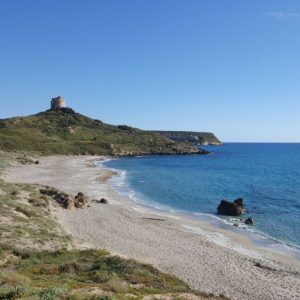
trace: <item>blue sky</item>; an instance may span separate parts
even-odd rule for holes
[[[51,98],[58,95],[65,95],[68,105],[83,114],[114,124],[126,124],[145,129],[211,131],[224,141],[281,141],[300,142],[300,1],[222,0],[68,0],[61,1],[51,0],[0,0],[0,118],[16,115],[28,115],[47,109]]]

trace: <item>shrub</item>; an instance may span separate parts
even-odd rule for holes
[[[6,285],[13,286],[28,286],[30,282],[30,279],[27,277],[21,274],[19,274],[13,271],[1,271],[0,274],[0,286],[4,284]]]
[[[46,287],[48,288],[44,288],[40,293],[40,299],[43,300],[57,300],[61,298],[67,291],[66,289],[58,287]]]
[[[15,190],[11,192],[12,197],[13,196],[16,196],[20,193],[16,190]]]
[[[112,278],[113,274],[112,272],[105,270],[99,270],[97,271],[96,271],[90,276],[93,281],[97,283],[103,283],[108,281]]]
[[[29,207],[22,206],[20,205],[16,207],[15,210],[22,213],[28,217],[29,218],[33,217],[37,217],[38,215],[37,213],[32,210],[31,211]]]
[[[127,293],[128,291],[128,286],[127,282],[122,280],[116,275],[107,282],[109,283],[107,283],[110,289],[111,290],[116,293]]]
[[[23,259],[29,258],[32,254],[33,256],[34,251],[32,249],[24,248],[13,248],[12,251],[14,255],[22,258]]]
[[[109,295],[98,295],[96,296],[95,296],[91,299],[94,300],[113,300],[113,298]]]
[[[25,288],[21,286],[13,286],[15,287],[10,287],[8,290],[1,293],[0,294],[0,299],[6,300],[7,299],[15,299],[20,297],[24,294],[25,290]]]

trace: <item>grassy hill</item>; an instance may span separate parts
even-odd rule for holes
[[[202,132],[182,131],[151,131],[154,133],[158,133],[168,138],[177,142],[188,143],[186,144],[195,145],[219,145],[223,144],[221,142],[213,133],[209,132]]]
[[[65,108],[58,110],[50,110],[26,117],[17,117],[0,120],[0,150],[7,151],[14,151],[19,150],[33,152],[44,155],[59,154],[87,154],[120,156],[131,155],[160,154],[201,154],[206,152],[197,148],[184,143],[176,142],[160,134],[141,130],[123,125],[115,126],[103,123],[99,120],[92,119],[75,112],[69,108]]]

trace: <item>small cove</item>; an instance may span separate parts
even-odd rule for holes
[[[300,223],[300,144],[259,144],[229,143],[219,147],[205,147],[211,151],[210,155],[172,156],[150,156],[115,159],[104,162],[104,166],[118,171],[119,175],[113,178],[112,184],[119,192],[131,197],[131,199],[144,205],[153,207],[162,211],[184,213],[207,220],[217,226],[226,226],[238,222],[238,218],[224,217],[216,215],[216,207],[221,199],[227,199],[232,200],[238,197],[243,197],[246,205],[246,213],[242,218],[253,217],[255,221],[255,226],[247,228],[247,232],[259,233],[265,238],[256,238],[257,243],[274,249],[287,247],[288,245],[299,249],[300,241],[299,229]],[[222,223],[219,222],[221,217]]]

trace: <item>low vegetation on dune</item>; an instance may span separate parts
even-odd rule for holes
[[[0,265],[5,263],[6,259],[10,257],[15,251],[22,249],[46,249],[52,249],[69,248],[72,246],[71,237],[64,233],[63,229],[59,226],[52,216],[51,211],[53,207],[58,205],[55,201],[51,201],[51,198],[42,194],[39,186],[23,184],[12,184],[0,179]],[[9,163],[9,161],[14,161],[18,160],[24,163],[30,163],[33,161],[28,156],[11,154],[6,154],[0,151],[0,174]]]
[[[40,299],[44,300],[67,299],[92,299],[96,300],[141,299],[147,300],[154,299],[180,300],[213,299],[220,299],[213,296],[205,295],[191,290],[188,285],[175,277],[161,272],[149,265],[111,255],[105,250],[94,249],[84,250],[76,249],[70,236],[69,237],[51,215],[54,208],[59,209],[59,205],[44,190],[53,188],[35,185],[17,184],[8,183],[0,178],[0,299]],[[0,152],[0,176],[9,163],[18,161],[24,164],[33,163],[35,160],[24,154],[9,153]]]
[[[87,117],[75,112],[71,109],[67,108],[56,110],[50,110],[26,117],[18,117],[0,120],[0,150],[7,151],[22,151],[33,152],[44,155],[59,154],[89,154],[121,156],[126,155],[159,154],[203,153],[205,152],[189,145],[182,143],[178,143],[159,134],[145,131],[123,125],[117,126],[110,125]]]
[[[6,265],[9,270],[2,273],[0,280],[8,286],[2,289],[2,295],[10,293],[12,289],[19,288],[22,292],[19,296],[26,297],[35,295],[43,299],[50,299],[62,298],[69,299],[100,299],[105,295],[106,297],[120,299],[142,299],[145,295],[166,294],[172,293],[174,298],[181,293],[192,293],[187,285],[175,277],[160,272],[154,268],[148,265],[142,264],[132,260],[126,260],[116,256],[112,256],[107,252],[103,250],[55,250],[57,251],[25,252],[17,252],[18,258]],[[4,299],[3,298],[0,291],[0,299]]]

